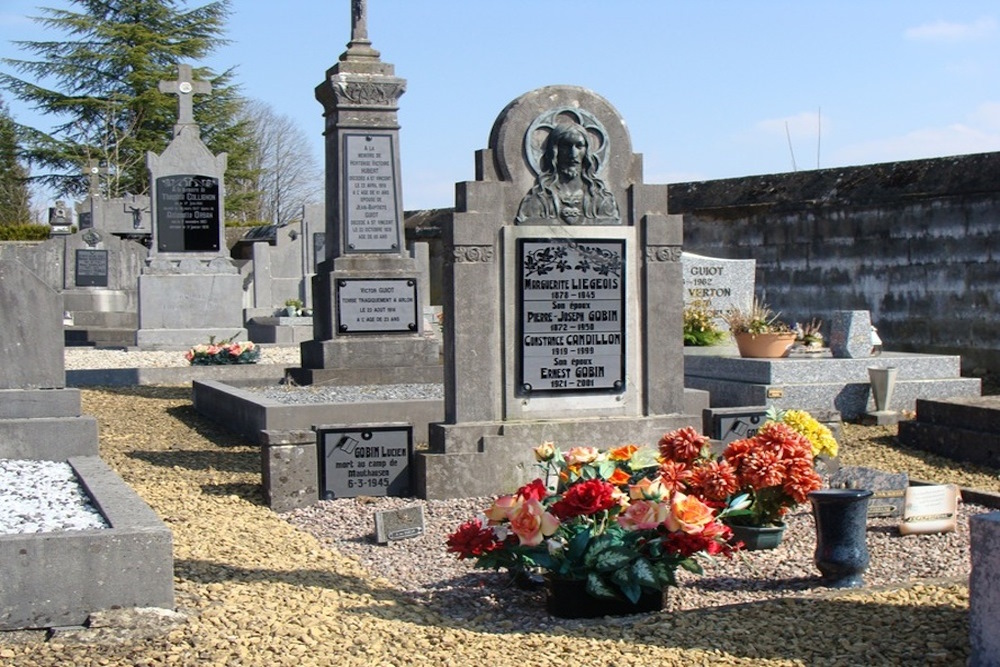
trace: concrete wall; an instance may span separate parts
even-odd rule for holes
[[[1000,369],[1000,226],[1000,152],[974,155],[670,185],[669,211],[684,214],[684,250],[720,258],[756,260],[756,294],[789,321],[828,320],[834,310],[867,309],[887,349],[962,355],[964,368]]]

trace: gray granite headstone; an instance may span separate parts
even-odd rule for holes
[[[873,494],[868,504],[868,517],[902,517],[904,508],[904,498],[909,482],[907,473],[890,473],[871,468],[855,466],[844,466],[830,477],[830,488],[856,488],[872,490]]]
[[[862,358],[871,357],[873,348],[872,335],[872,325],[869,311],[861,310],[852,311],[837,311],[833,313],[830,325],[830,347],[832,355],[836,358]]]
[[[681,257],[684,285],[684,303],[686,307],[697,301],[706,302],[718,327],[724,331],[728,331],[728,326],[722,316],[731,309],[749,310],[753,305],[755,282],[755,260],[736,260],[712,258],[691,253],[683,252]]]
[[[65,386],[63,316],[62,297],[19,262],[0,260],[0,389],[16,389],[60,388]]]

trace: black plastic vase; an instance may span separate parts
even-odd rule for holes
[[[864,585],[863,576],[869,564],[869,555],[866,540],[868,500],[874,492],[864,489],[822,489],[809,494],[816,527],[817,543],[813,561],[821,573],[824,585],[835,588],[856,588]]]

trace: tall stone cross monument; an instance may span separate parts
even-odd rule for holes
[[[422,333],[421,293],[429,287],[420,281],[417,261],[405,249],[399,149],[398,100],[405,90],[405,80],[395,76],[393,66],[382,61],[368,39],[366,0],[352,0],[352,39],[336,64],[327,71],[325,80],[316,88],[316,98],[324,107],[326,147],[326,259],[319,264],[313,284],[314,306],[314,340],[301,343],[302,368],[294,374],[298,382],[309,383],[325,381],[344,369],[381,369],[400,381],[440,381],[441,374],[436,343]]]
[[[152,214],[152,243],[147,261],[139,280],[139,327],[136,344],[146,348],[183,348],[215,338],[246,337],[242,315],[242,283],[236,266],[230,257],[224,241],[224,177],[227,154],[213,155],[201,140],[199,127],[193,118],[193,95],[211,93],[210,83],[195,80],[190,65],[178,65],[178,80],[161,82],[158,90],[166,94],[176,94],[179,99],[179,113],[172,140],[162,154],[147,153],[147,164],[150,170]]]

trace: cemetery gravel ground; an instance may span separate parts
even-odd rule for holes
[[[545,620],[534,631],[524,617],[503,621],[461,620],[394,587],[388,579],[369,574],[356,559],[342,555],[264,506],[259,488],[259,450],[201,417],[192,409],[189,388],[83,389],[83,411],[99,419],[101,455],[174,531],[176,606],[183,617],[145,629],[111,627],[55,636],[47,642],[41,632],[0,633],[0,665],[317,665],[374,667],[412,665],[643,665],[964,665],[968,654],[968,590],[964,577],[804,598],[773,599],[738,605],[590,621]],[[999,492],[998,471],[951,464],[936,457],[897,447],[893,429],[847,425],[841,445],[844,462],[907,471],[912,477]],[[544,611],[536,606],[513,613],[542,618]]]

